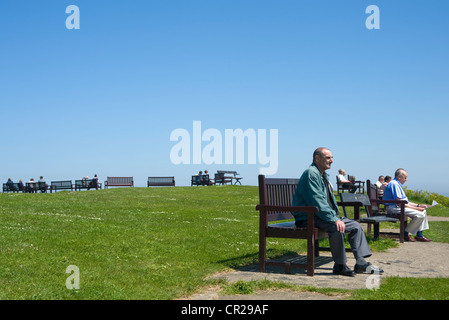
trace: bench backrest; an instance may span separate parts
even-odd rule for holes
[[[21,191],[23,190],[19,187],[19,183],[13,183],[13,189],[11,189],[8,183],[3,183],[3,192],[14,191]]]
[[[375,184],[371,184],[370,180],[368,180],[366,181],[367,187],[367,193],[370,199],[378,199],[378,190],[376,185]]]
[[[340,180],[339,175],[336,176],[337,191],[340,195],[340,191],[343,191],[345,189],[342,184]]]
[[[263,175],[259,175],[259,196],[260,204],[266,205],[283,206],[292,206],[293,196],[294,196],[299,179],[277,178],[267,178]],[[290,219],[294,218],[291,212],[277,212],[273,213],[269,212],[268,213],[267,221],[272,221]]]
[[[26,182],[26,186],[28,187],[32,187],[45,188],[46,184],[46,182],[42,182],[36,181],[34,182]]]
[[[72,188],[72,182],[71,180],[67,180],[65,181],[51,181],[51,187],[55,188]]]
[[[83,179],[79,180],[75,180],[75,186],[78,187],[88,187],[89,185],[93,180],[94,179]]]
[[[132,185],[133,183],[133,177],[107,177],[107,184],[110,185]]]
[[[148,186],[175,186],[175,180],[174,176],[170,177],[148,177]]]
[[[378,190],[377,186],[375,184],[371,184],[370,180],[369,179],[366,181],[367,187],[367,197],[368,195],[369,199],[373,199],[375,200],[379,199]],[[379,211],[379,207],[377,203],[375,202],[374,202],[371,207],[372,212],[374,212],[375,213]]]
[[[340,197],[342,202],[361,202],[363,206],[370,206],[371,204],[370,200],[368,196],[369,195],[363,194],[348,193],[344,193],[340,195]]]
[[[216,180],[218,177],[218,179],[222,179],[224,177],[224,173],[218,173],[218,172],[214,174]]]

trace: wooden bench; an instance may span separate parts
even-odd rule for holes
[[[80,180],[75,180],[75,186],[74,184],[75,191],[79,190],[84,189],[90,190],[91,188],[96,189],[97,189],[95,186],[94,188],[93,181],[95,179],[82,179]],[[99,189],[103,188],[101,183],[97,181],[98,188]]]
[[[340,180],[338,175],[336,176],[337,184],[337,190],[338,194],[340,194],[344,192],[346,189],[349,193],[350,191],[350,190],[354,188],[354,190],[359,192],[360,194],[361,187],[362,189],[362,193],[364,193],[364,185],[363,188],[362,188],[360,183],[359,182],[361,181],[355,181],[351,180],[352,176],[348,175],[348,179],[349,181],[353,181],[352,183],[346,183],[348,182],[342,183]]]
[[[371,215],[372,210],[369,208],[373,207],[368,195],[364,194],[343,193],[340,195],[342,203],[353,202],[360,202],[366,209],[367,217],[360,217],[360,212],[359,207],[355,207],[354,214],[354,219],[360,223],[368,223],[368,233],[371,233],[371,225],[375,226],[374,227],[374,240],[377,240],[379,238],[380,230],[380,223],[385,222],[399,222],[399,219],[380,214],[378,215]],[[345,212],[345,208],[343,205],[343,209]],[[403,243],[403,237],[401,241]]]
[[[71,180],[67,180],[63,181],[51,181],[50,188],[50,194],[54,189],[55,193],[57,190],[67,190],[69,189],[73,191],[73,185]]]
[[[125,186],[132,187],[134,186],[133,177],[107,177],[107,179],[104,183],[105,189],[109,187],[116,186]]]
[[[36,182],[26,182],[26,184],[24,188],[24,192],[29,193],[36,193],[39,191],[41,191],[41,193],[46,193],[48,189],[48,185],[44,182],[34,181]]]
[[[345,183],[341,183],[339,178],[337,174],[336,179],[337,189],[337,193],[340,195],[342,193],[346,190],[348,191],[352,188],[351,187],[349,184]]]
[[[175,186],[175,180],[174,176],[172,177],[148,177],[147,186],[147,187],[154,186]]]
[[[356,186],[357,186],[358,190],[357,192],[363,194],[365,193],[365,182],[363,181],[355,180],[355,177],[350,175],[348,175],[348,180],[353,182],[352,183]]]
[[[315,213],[318,212],[318,208],[313,206],[306,206],[302,207],[292,206],[292,201],[299,179],[271,178],[267,178],[263,175],[259,175],[259,199],[260,203],[256,207],[260,214],[259,223],[259,272],[265,272],[267,265],[280,266],[284,266],[286,274],[290,272],[290,268],[307,268],[307,276],[313,276],[315,271],[315,257],[319,256],[319,251],[329,251],[329,248],[319,247],[319,239],[326,238],[328,234],[315,227],[314,218]],[[279,238],[307,239],[307,259],[306,264],[277,261],[267,261],[266,253],[267,247],[267,243],[266,239],[270,237]],[[295,224],[294,218],[291,212],[303,212],[307,213],[308,228],[297,228]],[[361,206],[360,202],[354,203],[345,203],[346,206]],[[270,225],[269,222],[279,221]],[[352,251],[349,247],[346,251]]]
[[[376,216],[385,216],[391,218],[395,218],[399,220],[400,225],[400,229],[399,234],[395,233],[386,233],[392,235],[399,236],[400,242],[403,243],[404,241],[404,232],[407,225],[407,218],[405,215],[405,208],[406,200],[384,200],[378,198],[378,190],[376,185],[372,184],[369,179],[366,182],[367,189],[367,193],[369,200],[371,204],[368,208],[371,217]],[[382,209],[381,206],[385,206],[385,203],[394,203],[400,205],[401,209],[400,214],[387,214],[385,209]]]
[[[21,187],[20,188],[19,183],[13,183],[12,189],[8,184],[9,183],[3,183],[3,193],[14,192],[18,192],[22,191],[23,193],[24,189],[23,186]]]
[[[199,186],[204,185],[206,186],[211,185],[211,181],[210,180],[209,175],[195,175],[191,176],[191,186]]]

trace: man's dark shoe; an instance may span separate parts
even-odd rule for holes
[[[425,237],[426,236],[420,237],[416,236],[415,239],[416,241],[425,242],[432,242],[432,239],[429,239]]]
[[[404,239],[404,241],[409,242],[415,242],[416,240],[410,236],[405,236]]]
[[[346,276],[355,276],[355,272],[349,268],[346,264],[342,265],[339,265],[335,264],[333,268],[333,274],[341,275]]]
[[[384,270],[375,266],[368,262],[367,264],[363,265],[355,265],[354,270],[357,273],[376,274],[380,274],[384,272]]]

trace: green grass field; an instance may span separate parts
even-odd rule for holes
[[[61,192],[50,194],[0,194],[0,299],[173,299],[191,293],[207,283],[204,279],[209,274],[257,262],[258,246],[258,213],[255,209],[258,199],[257,186],[214,186],[210,187],[143,188],[122,188],[96,191],[76,192]],[[269,257],[306,251],[306,241],[282,239],[269,240]],[[66,279],[71,275],[65,271],[71,265],[78,266],[80,274],[80,289],[70,290],[66,288]],[[369,244],[373,250],[382,250],[391,245],[381,241]],[[447,239],[447,226],[443,225],[439,234]]]

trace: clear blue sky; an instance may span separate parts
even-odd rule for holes
[[[177,185],[190,185],[190,176],[201,170],[238,170],[246,184],[256,185],[260,164],[206,165],[173,165],[169,152],[176,143],[169,140],[171,132],[180,127],[192,133],[193,121],[201,121],[202,129],[216,129],[224,135],[225,129],[278,129],[279,165],[276,177],[298,177],[311,162],[313,149],[324,145],[333,151],[332,182],[340,167],[361,180],[376,180],[378,175],[392,175],[399,166],[409,172],[408,188],[433,191],[449,195],[448,145],[449,95],[449,2],[438,0],[369,0],[329,0],[311,1],[289,0],[100,0],[78,1],[48,0],[44,1],[2,0],[0,6],[0,104],[2,129],[0,169],[0,180],[27,180],[43,175],[47,181],[77,179],[97,173],[103,182],[107,176],[135,176],[136,186],[145,186],[147,176],[175,176]],[[367,30],[365,8],[376,4],[380,10],[380,30]],[[66,29],[66,7],[73,4],[80,8],[80,30]]]

